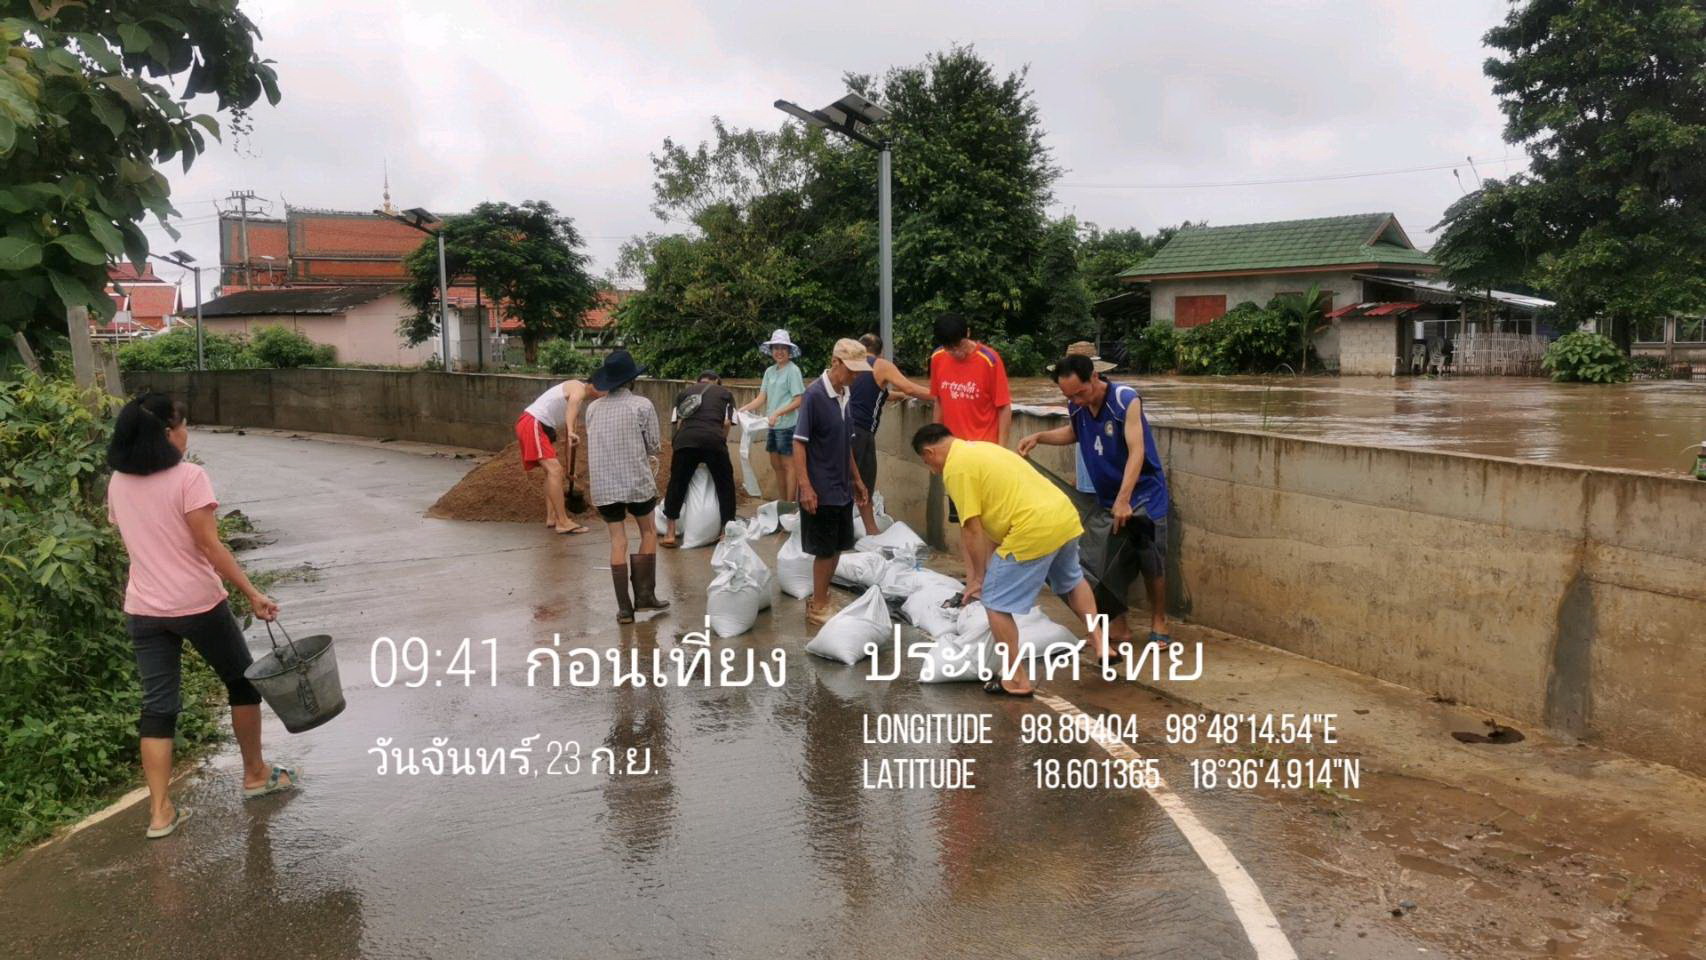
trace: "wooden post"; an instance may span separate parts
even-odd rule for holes
[[[42,373],[40,364],[33,352],[22,332],[14,332],[13,337],[13,342],[21,361],[28,370],[37,375]]]
[[[75,306],[68,309],[68,332],[73,361],[74,380],[81,389],[88,389],[95,386],[96,372],[90,333],[87,307]]]

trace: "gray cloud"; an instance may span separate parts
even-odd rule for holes
[[[1460,190],[1449,169],[1322,182],[1185,188],[1180,186],[1407,169],[1475,157],[1484,176],[1521,170],[1520,154],[1501,142],[1502,119],[1481,71],[1481,35],[1504,15],[1504,0],[1139,3],[989,3],[745,4],[698,2],[575,5],[537,1],[475,7],[436,0],[257,0],[244,6],[263,29],[262,52],[277,62],[284,102],[255,112],[253,136],[218,146],[187,174],[173,170],[174,198],[185,219],[183,247],[209,265],[217,258],[213,200],[237,188],[254,189],[272,203],[368,210],[379,203],[382,168],[388,164],[395,203],[438,210],[462,210],[482,200],[547,199],[575,219],[600,270],[612,266],[621,237],[665,227],[650,214],[650,153],[667,136],[693,142],[707,135],[713,113],[737,125],[777,125],[771,102],[779,95],[810,104],[835,98],[846,71],[877,73],[957,42],[973,44],[1001,70],[1027,68],[1050,145],[1064,172],[1055,208],[1106,226],[1152,228],[1186,219],[1225,223],[1376,210],[1394,210],[1418,243]]]

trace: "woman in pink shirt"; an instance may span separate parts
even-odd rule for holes
[[[233,725],[243,759],[245,796],[252,798],[289,789],[295,785],[294,770],[269,765],[261,753],[260,695],[243,673],[253,661],[241,629],[228,606],[222,578],[242,590],[259,618],[274,620],[278,605],[254,587],[218,536],[215,512],[218,504],[204,469],[182,459],[188,437],[183,407],[161,393],[145,393],[128,402],[119,412],[107,458],[114,472],[108,485],[108,514],[120,532],[130,558],[124,609],[143,690],[139,728],[142,766],[150,794],[152,814],[146,836],[152,840],[170,835],[190,812],[173,804],[169,796],[176,717],[180,711],[181,651],[185,639],[202,655],[227,687]]]

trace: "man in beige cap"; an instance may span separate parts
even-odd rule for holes
[[[807,608],[807,623],[818,627],[830,617],[829,586],[840,553],[854,547],[853,509],[867,501],[868,493],[853,459],[849,415],[849,388],[858,373],[871,370],[865,347],[856,340],[845,338],[835,342],[829,369],[805,387],[800,399],[793,440],[793,452],[800,510],[800,531],[803,550],[814,558],[813,569],[814,591]]]

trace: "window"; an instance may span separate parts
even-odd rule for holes
[[[1175,327],[1181,329],[1203,325],[1217,319],[1226,312],[1226,297],[1223,293],[1216,295],[1180,295],[1175,297],[1174,322]]]
[[[1701,343],[1706,342],[1706,317],[1675,318],[1674,339],[1676,343]]]
[[[1665,320],[1661,318],[1645,318],[1634,323],[1632,338],[1635,343],[1665,343]]]

